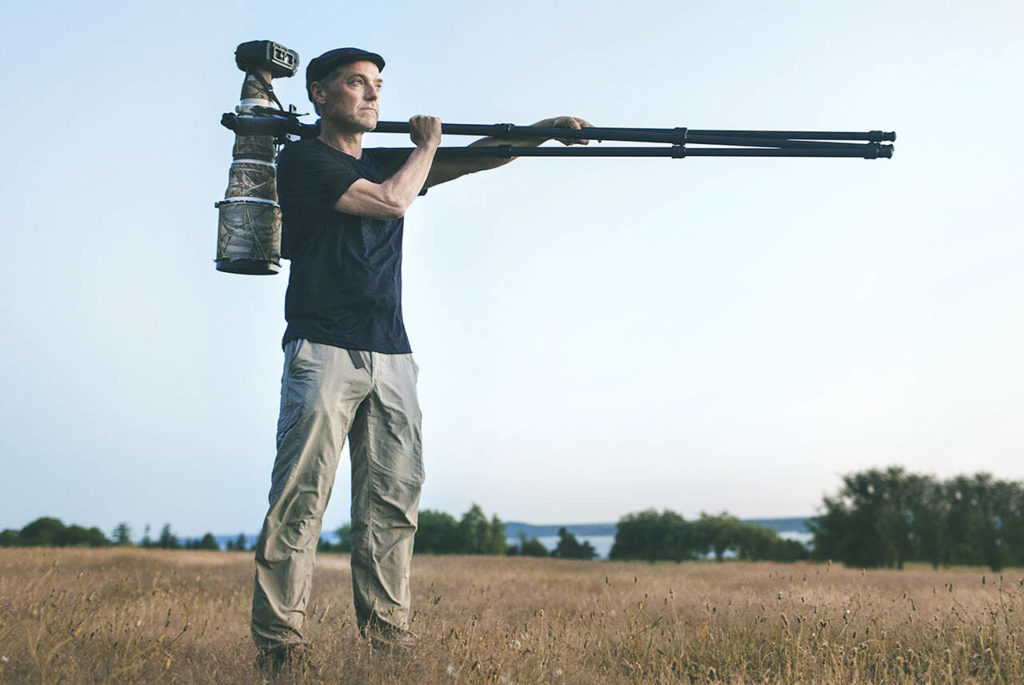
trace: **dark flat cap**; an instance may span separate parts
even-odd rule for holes
[[[382,71],[385,65],[384,59],[379,54],[352,47],[345,47],[331,50],[326,52],[310,61],[306,70],[306,81],[307,93],[311,84],[327,76],[338,66],[359,61],[368,61],[377,65],[378,69]]]

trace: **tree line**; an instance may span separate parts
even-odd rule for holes
[[[474,504],[458,519],[448,513],[427,509],[419,511],[418,527],[414,540],[414,554],[468,554],[543,556],[572,559],[593,559],[597,553],[589,542],[581,542],[563,527],[559,532],[559,542],[551,553],[536,537],[527,539],[523,534],[518,544],[508,544],[505,533],[505,525],[497,515],[487,516],[479,505]],[[334,531],[339,542],[332,543],[322,538],[318,547],[319,552],[349,552],[351,548],[351,526],[347,524]]]
[[[0,546],[4,547],[21,546],[67,546],[98,547],[107,546],[111,544],[102,531],[95,527],[87,528],[76,525],[66,526],[58,519],[50,517],[42,517],[28,524],[19,530],[7,529],[0,531]]]
[[[836,560],[852,566],[902,568],[906,562],[924,562],[936,567],[948,565],[984,565],[996,572],[1005,566],[1024,566],[1024,486],[1021,482],[998,480],[988,474],[962,475],[943,480],[927,475],[909,473],[898,466],[885,469],[872,469],[844,476],[839,493],[823,499],[823,513],[812,522],[814,558]]]
[[[811,520],[812,541],[810,549],[798,541],[781,538],[774,529],[742,521],[726,513],[689,520],[671,510],[630,513],[619,520],[610,556],[612,560],[682,561],[702,558],[790,561],[810,558],[832,560],[859,567],[901,567],[908,562],[926,562],[936,567],[955,564],[987,566],[996,571],[1006,566],[1024,566],[1024,483],[996,479],[989,474],[963,475],[944,480],[891,467],[864,471],[844,476],[838,493],[823,498],[820,515]],[[508,544],[504,524],[496,514],[489,517],[475,503],[460,518],[430,509],[421,510],[414,551],[421,554],[500,554],[585,559],[597,556],[593,547],[562,528],[555,549],[550,551],[536,538],[521,537],[517,543]],[[154,539],[147,528],[140,542],[134,544],[128,524],[120,523],[109,539],[97,528],[64,525],[58,518],[42,517],[17,530],[0,531],[0,546],[135,546],[165,549],[220,549],[210,532],[198,539],[180,541],[167,523]],[[351,527],[347,524],[337,530],[337,543],[322,539],[318,549],[326,553],[351,550]],[[242,535],[225,545],[228,550],[248,550],[246,538]]]
[[[668,510],[660,512],[652,509],[624,516],[619,520],[610,556],[612,560],[683,561],[712,557],[721,562],[728,556],[755,561],[759,560],[792,561],[809,558],[810,551],[799,541],[781,538],[776,530],[754,523],[745,523],[726,513],[715,515],[701,514],[698,519],[687,521],[681,514]]]
[[[44,546],[49,547],[91,547],[128,546],[157,549],[186,549],[217,550],[221,549],[211,532],[200,538],[182,541],[174,534],[169,524],[165,524],[156,540],[151,538],[148,525],[141,540],[136,544],[131,539],[131,531],[127,523],[120,523],[114,528],[112,536],[108,538],[96,527],[86,528],[76,525],[67,526],[59,519],[51,517],[41,517],[19,530],[7,529],[0,531],[0,547]],[[245,536],[240,534],[237,540],[228,542],[227,549],[246,550]]]
[[[446,513],[427,509],[420,512],[418,529],[415,539],[415,552],[423,554],[480,554],[542,556],[577,559],[593,559],[597,554],[588,541],[581,542],[564,528],[559,530],[559,542],[550,553],[537,538],[522,537],[518,544],[509,545],[505,536],[505,525],[497,515],[487,516],[479,505],[473,504],[458,520]],[[158,536],[152,538],[148,524],[140,541],[133,543],[131,530],[127,523],[118,523],[109,539],[99,528],[85,528],[76,525],[66,526],[58,519],[44,516],[18,530],[9,529],[0,532],[0,546],[99,547],[117,546],[175,550],[182,549],[217,550],[222,549],[211,532],[199,538],[181,541],[174,533],[169,523],[162,527]],[[324,537],[319,540],[318,553],[346,553],[351,551],[352,529],[349,523],[334,531],[338,541],[333,542]],[[243,533],[226,543],[227,551],[245,551],[251,549]]]

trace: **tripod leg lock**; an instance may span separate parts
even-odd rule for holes
[[[675,127],[673,130],[671,143],[674,145],[685,145],[687,141],[688,129],[685,127]]]

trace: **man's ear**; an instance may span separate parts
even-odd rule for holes
[[[325,104],[326,100],[324,93],[324,88],[319,81],[315,81],[310,84],[310,92],[312,100],[319,105]]]

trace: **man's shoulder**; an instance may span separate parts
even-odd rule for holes
[[[305,139],[290,143],[284,146],[277,156],[277,175],[280,187],[282,182],[287,186],[293,183],[307,183],[317,178],[319,182],[325,179],[359,177],[364,175],[360,162],[348,155],[332,148],[316,139]]]
[[[403,163],[409,156],[411,152],[411,148],[398,148],[376,147],[374,148],[364,148],[362,152],[362,160],[371,162],[381,165],[389,165],[399,161]]]
[[[278,154],[278,164],[286,164],[298,161],[304,161],[316,159],[328,160],[338,157],[344,158],[345,156],[335,151],[315,138],[296,140],[286,144]]]
[[[382,181],[393,175],[408,159],[411,149],[399,148],[363,148],[362,155],[359,161],[362,168],[372,177]]]

